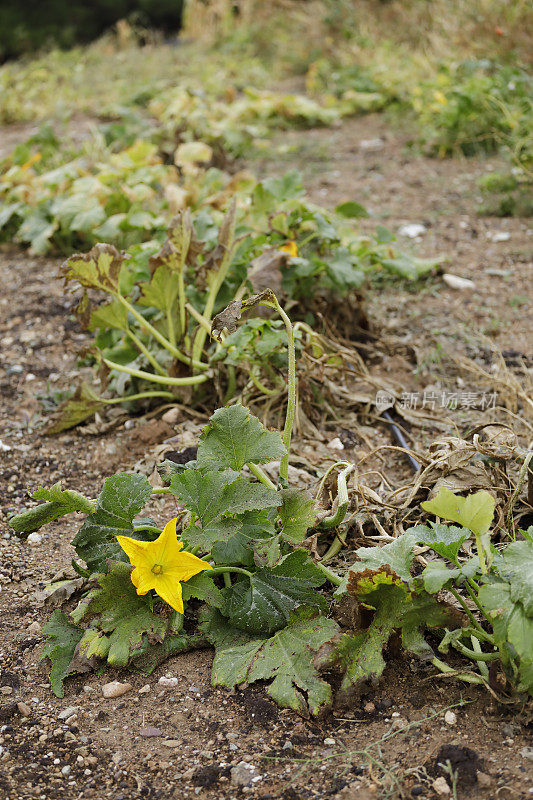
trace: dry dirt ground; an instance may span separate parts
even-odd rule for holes
[[[9,800],[70,798],[256,798],[366,800],[403,797],[436,800],[433,783],[448,759],[457,773],[457,797],[463,800],[523,800],[533,796],[531,710],[497,704],[484,689],[444,681],[411,658],[392,653],[384,677],[352,706],[317,721],[303,719],[270,703],[260,685],[231,693],[210,687],[211,654],[208,650],[171,658],[149,679],[123,674],[87,675],[68,680],[64,700],[51,695],[46,664],[38,661],[42,643],[40,628],[49,613],[36,606],[34,595],[60,569],[69,567],[75,519],[51,524],[34,547],[9,534],[7,515],[25,505],[27,488],[62,480],[65,486],[96,496],[106,476],[139,462],[155,446],[184,428],[179,420],[173,428],[157,419],[116,420],[116,426],[103,434],[89,435],[81,428],[50,439],[43,436],[39,427],[45,414],[41,398],[73,386],[79,373],[74,353],[86,339],[72,316],[72,303],[54,279],[58,260],[33,258],[11,247],[0,251],[1,506],[0,629],[0,796]],[[334,131],[320,130],[285,134],[274,144],[286,143],[289,153],[258,165],[265,173],[298,165],[313,199],[329,207],[351,198],[363,203],[375,216],[362,224],[368,228],[380,221],[394,231],[407,222],[423,223],[426,231],[414,245],[418,254],[446,256],[445,271],[474,280],[475,288],[461,291],[448,288],[438,276],[411,288],[384,281],[366,298],[367,313],[376,336],[394,336],[411,355],[379,360],[371,367],[384,376],[390,373],[411,392],[450,381],[448,354],[478,355],[482,334],[507,354],[508,363],[531,363],[533,224],[523,219],[502,220],[476,217],[476,178],[490,162],[478,160],[437,161],[406,151],[407,135],[390,128],[381,116],[347,122]],[[134,689],[116,700],[103,699],[100,686],[114,678],[131,681]],[[172,497],[153,505],[153,517],[165,522],[173,512]],[[174,685],[166,687],[158,682],[162,675],[176,678]],[[511,235],[505,241],[493,241],[496,231]],[[460,429],[463,421],[459,410],[452,424]],[[451,705],[456,717],[443,718]]]

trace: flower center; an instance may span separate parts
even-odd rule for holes
[[[156,564],[151,568],[151,572],[157,575],[161,574],[163,570],[162,565],[160,564]]]

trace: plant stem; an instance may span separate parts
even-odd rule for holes
[[[287,409],[283,435],[283,442],[287,451],[285,456],[282,457],[280,464],[280,478],[287,482],[288,476],[288,470],[292,432],[295,414],[296,404],[296,365],[293,327],[290,319],[284,310],[280,305],[275,295],[272,293],[272,301],[266,301],[262,304],[276,309],[285,324],[288,340],[288,386]]]
[[[160,534],[162,532],[161,529],[155,526],[150,525],[146,524],[148,525],[144,525],[134,526],[133,530],[134,532],[139,531],[144,531],[156,533]]]
[[[155,358],[149,351],[138,337],[128,328],[127,328],[125,332],[129,336],[141,353],[143,353],[147,359],[157,372],[162,375],[165,375],[166,373],[165,369],[159,364]]]
[[[452,646],[459,651],[458,652],[467,657],[473,660],[486,662],[493,661],[499,659],[499,653],[487,653],[477,652],[468,648],[458,641],[453,641]]]
[[[450,592],[460,604],[465,612],[474,628],[479,631],[485,635],[485,631],[484,631],[479,623],[475,618],[472,612],[468,607],[463,599],[457,591],[452,586],[449,589]]]
[[[176,333],[174,327],[174,321],[172,317],[172,305],[170,301],[170,294],[168,294],[166,300],[166,318],[169,337],[170,342],[175,348],[176,344]]]
[[[458,672],[436,657],[434,657],[431,662],[441,673],[452,675],[458,679],[468,683],[485,685],[483,679],[474,674],[462,673]]]
[[[252,579],[253,573],[243,568],[231,566],[219,566],[211,569],[209,574],[213,575],[229,573],[233,572],[245,575]]]
[[[124,397],[108,399],[105,399],[106,404],[114,404],[128,402],[141,399],[153,397],[163,397],[171,399],[174,399],[174,395],[170,392],[158,391],[146,391]]]
[[[337,534],[335,538],[330,546],[324,555],[321,559],[321,563],[323,564],[328,561],[335,557],[346,543],[342,541],[342,540]]]
[[[261,393],[269,397],[277,396],[280,392],[276,389],[271,389],[267,387],[259,380],[254,373],[253,368],[249,372],[249,376],[252,382]]]
[[[230,573],[224,572],[223,575],[224,584],[226,588],[230,588],[232,584],[231,583],[231,578],[229,574]]]
[[[487,616],[476,595],[471,586],[470,582],[467,580],[464,585],[469,595],[484,618],[491,624],[492,624],[491,620]]]
[[[185,265],[183,263],[178,274],[178,302],[179,310],[180,332],[184,340],[185,346],[188,351],[189,347],[189,338],[187,330],[187,324],[185,308],[186,308],[186,302],[184,280],[184,274],[183,274]]]
[[[217,272],[209,289],[208,295],[202,316],[210,323],[214,307],[218,294],[223,283],[226,278],[234,251],[234,240],[235,222],[234,218],[235,206],[227,214],[233,214],[231,229],[228,235],[228,239],[224,254]],[[192,354],[193,360],[200,360],[205,342],[208,333],[202,326],[197,332],[194,340]]]
[[[117,299],[132,315],[166,350],[183,363],[190,365],[198,369],[208,369],[208,365],[200,361],[191,360],[170,342],[137,311],[134,306],[127,301],[121,294],[117,293],[115,296]]]
[[[236,387],[236,376],[235,365],[229,364],[227,368],[228,374],[228,383],[224,400],[224,404],[227,404],[233,397],[235,393]]]
[[[275,491],[277,487],[275,485],[261,468],[260,466],[252,462],[248,462],[247,465],[250,470],[255,477],[262,483],[269,488]]]
[[[170,487],[153,487],[152,490],[152,494],[166,494],[171,493],[171,491]]]
[[[489,681],[489,670],[485,662],[481,661],[478,661],[478,668],[480,672],[487,681]],[[472,644],[472,648],[476,653],[481,653],[481,646],[479,640],[473,635],[471,635],[470,638]]]
[[[314,562],[316,567],[321,571],[332,584],[336,586],[340,586],[342,582],[342,579],[328,568],[324,564],[320,562]]]
[[[210,324],[201,313],[197,311],[191,303],[187,303],[185,307],[202,328],[204,328],[209,335],[211,331],[211,326]]]
[[[172,386],[189,386],[205,382],[210,377],[206,374],[194,375],[182,378],[174,378],[167,375],[163,376],[157,375],[128,367],[125,365],[121,365],[104,358],[103,361],[108,367],[154,383],[161,383]]]

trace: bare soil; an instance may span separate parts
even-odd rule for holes
[[[9,533],[7,517],[27,503],[27,490],[61,481],[94,497],[109,474],[150,460],[154,448],[173,435],[186,439],[185,415],[172,427],[158,419],[116,417],[106,432],[81,428],[49,439],[40,430],[45,414],[41,397],[73,386],[80,373],[74,353],[87,339],[72,315],[73,299],[65,296],[55,278],[58,260],[33,258],[19,250],[4,248],[0,253],[1,506],[0,635],[0,795],[8,800],[71,798],[256,798],[367,800],[402,797],[432,800],[440,796],[432,786],[448,760],[457,772],[457,797],[466,800],[522,800],[533,796],[531,709],[500,705],[483,689],[443,680],[423,664],[391,651],[385,676],[348,709],[338,709],[322,720],[306,720],[271,703],[260,685],[232,693],[210,687],[210,650],[174,656],[148,679],[133,674],[83,675],[67,681],[64,700],[51,695],[46,664],[38,660],[43,640],[39,630],[50,612],[37,606],[34,595],[58,570],[69,567],[76,519],[50,524],[40,544],[31,546]],[[533,229],[529,220],[478,218],[476,178],[497,159],[435,161],[407,150],[408,134],[388,127],[384,117],[374,116],[347,122],[337,129],[285,133],[272,144],[286,143],[294,152],[258,165],[264,173],[296,166],[303,170],[306,185],[315,201],[328,206],[354,198],[376,215],[361,224],[369,230],[379,221],[394,231],[407,222],[423,223],[427,232],[414,244],[417,254],[446,256],[445,271],[473,280],[476,288],[460,291],[448,288],[438,276],[412,287],[383,281],[366,299],[367,314],[376,335],[394,336],[411,354],[377,361],[371,368],[403,382],[407,391],[418,391],[436,383],[446,386],[448,355],[478,355],[485,335],[512,361],[531,364]],[[115,700],[103,699],[100,686],[114,678],[132,683],[132,691]],[[173,499],[168,497],[153,504],[153,517],[165,522],[173,512]],[[161,676],[177,677],[176,685],[167,688],[157,682]],[[509,232],[507,241],[492,242],[494,232]],[[238,774],[255,778],[249,786],[236,783]],[[444,720],[444,711],[452,706],[457,719]],[[57,716],[69,706],[73,710],[65,721]],[[380,441],[390,442],[388,431],[379,429]],[[158,728],[159,735],[146,737],[148,727]],[[233,770],[241,761],[254,768]],[[380,139],[372,148],[361,142]],[[460,411],[453,424],[462,428]],[[401,471],[401,458],[390,462]]]

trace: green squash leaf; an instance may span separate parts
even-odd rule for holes
[[[119,534],[141,539],[152,538],[158,534],[147,535],[145,531],[133,533],[133,520],[146,503],[151,494],[151,487],[145,476],[132,474],[118,473],[106,479],[102,491],[97,500],[96,510],[88,517],[72,542],[78,555],[87,565],[90,572],[105,571],[107,559],[122,561],[128,559],[116,539]]]
[[[101,329],[105,330],[108,328],[123,330],[127,329],[128,317],[128,311],[118,300],[112,300],[110,303],[100,306],[91,313],[89,326],[89,330]]]
[[[271,539],[277,539],[275,526],[268,516],[268,510],[247,512],[234,519],[224,521],[234,523],[236,532],[228,539],[220,539],[213,543],[211,553],[216,564],[241,565],[247,567],[252,567],[256,564],[255,553],[257,547],[262,548]]]
[[[61,267],[61,273],[66,281],[75,280],[83,286],[100,290],[110,293],[118,292],[119,275],[125,256],[112,245],[106,244],[96,244],[87,254],[76,254],[70,257]]]
[[[100,590],[94,592],[84,611],[84,618],[99,615],[98,626],[103,633],[110,634],[106,661],[111,665],[119,667],[126,666],[129,660],[145,650],[148,642],[162,642],[168,625],[168,620],[151,611],[147,597],[138,595],[130,577],[131,569],[130,564],[114,563],[108,573],[99,578]]]
[[[406,534],[411,534],[416,537],[416,542],[430,547],[439,555],[452,561],[455,561],[462,545],[471,535],[469,530],[452,526],[433,523],[428,526],[422,524],[406,530]]]
[[[185,604],[192,597],[204,602],[212,608],[221,608],[224,603],[224,598],[221,592],[215,584],[208,571],[204,571],[194,576],[190,579],[182,584],[183,600]]]
[[[32,495],[33,499],[46,501],[36,507],[24,511],[10,518],[9,524],[17,534],[28,534],[37,530],[44,525],[69,513],[76,511],[87,513],[92,513],[95,507],[95,503],[76,491],[70,490],[61,490],[61,482],[57,482],[50,489],[39,488]]]
[[[64,696],[64,690],[63,683],[65,678],[73,672],[71,666],[76,648],[84,633],[82,629],[70,622],[64,613],[59,610],[55,610],[48,621],[43,627],[43,631],[47,639],[41,654],[41,659],[49,658],[52,664],[50,678],[51,688],[55,695],[60,698]]]
[[[339,663],[346,669],[340,691],[349,696],[368,680],[374,680],[380,677],[385,667],[383,652],[393,632],[398,631],[401,635],[404,648],[423,658],[433,658],[432,650],[424,639],[421,632],[424,627],[444,627],[453,623],[450,609],[424,592],[417,594],[390,569],[384,566],[375,571],[369,570],[364,573],[351,573],[349,590],[364,606],[375,610],[374,617],[367,629],[354,635],[344,635],[337,645],[325,652],[321,666],[326,667]]]
[[[422,508],[430,513],[457,523],[467,528],[475,534],[480,537],[487,533],[492,523],[495,506],[495,501],[491,494],[484,490],[478,491],[465,497],[456,495],[448,489],[442,487],[436,497],[429,501],[421,503]]]
[[[145,306],[151,306],[163,311],[167,309],[175,306],[178,294],[178,281],[175,273],[168,265],[162,265],[156,269],[149,284],[145,283],[142,287],[142,293],[138,304]]]
[[[203,528],[229,514],[239,514],[248,511],[277,507],[281,501],[281,494],[258,483],[250,483],[232,470],[202,472],[201,470],[187,469],[177,473],[171,478],[170,490],[186,508],[197,516]]]
[[[501,570],[509,580],[511,585],[511,596],[514,601],[521,601],[528,616],[533,618],[533,541],[522,541],[509,544],[503,553],[503,566]]]
[[[446,565],[439,561],[430,561],[421,574],[425,590],[431,594],[435,594],[451,581],[457,578],[461,573],[461,569],[448,569]]]
[[[408,582],[411,578],[410,569],[414,556],[413,547],[417,539],[407,532],[394,541],[382,547],[361,547],[356,550],[358,561],[350,566],[350,572],[359,572],[368,569],[376,569],[387,564],[401,579]],[[335,592],[335,597],[340,597],[346,592],[349,573],[344,576],[342,583]]]
[[[271,633],[286,625],[292,612],[300,606],[312,606],[323,610],[327,610],[327,603],[324,597],[315,590],[325,582],[325,576],[314,564],[305,552],[298,550],[289,554],[274,567],[261,569],[254,573],[250,580],[246,577],[238,581],[230,588],[224,590],[225,602],[222,613],[228,617],[231,625],[251,633]]]
[[[203,431],[198,449],[198,466],[203,469],[225,469],[229,468],[239,471],[249,462],[261,464],[283,457],[286,452],[279,432],[267,430],[256,417],[252,416],[248,410],[239,404],[217,410],[212,416],[209,423]]]
[[[355,201],[349,201],[342,203],[335,208],[336,213],[348,218],[360,218],[369,216],[368,211],[360,204]]]
[[[316,518],[315,505],[315,501],[307,490],[286,489],[281,491],[282,499],[282,504],[280,510],[280,519],[282,527],[282,537],[288,542],[292,544],[300,544],[306,536],[308,530],[314,523]]]
[[[231,688],[243,683],[249,684],[259,680],[271,682],[267,692],[279,706],[290,708],[306,716],[310,713],[315,716],[329,708],[332,702],[331,686],[319,677],[313,664],[313,655],[339,631],[337,623],[320,615],[313,617],[303,614],[291,618],[288,625],[271,637],[251,638],[240,631],[229,627],[226,620],[216,612],[209,615],[202,625],[202,630],[215,647],[215,654],[212,671],[212,685]]]

